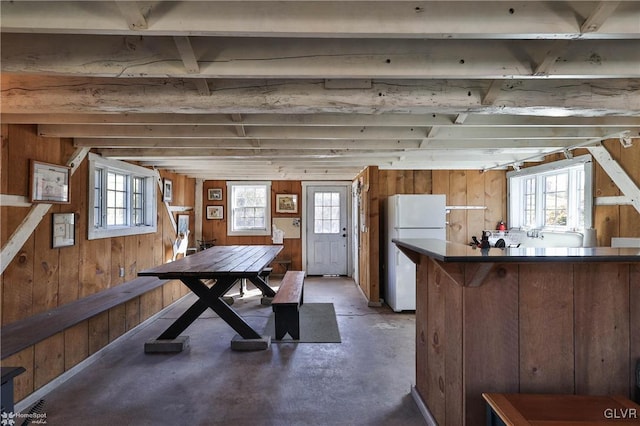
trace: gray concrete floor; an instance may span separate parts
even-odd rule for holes
[[[425,425],[424,421],[410,395],[410,387],[415,384],[415,315],[394,313],[387,307],[371,308],[352,280],[347,278],[311,277],[305,280],[305,302],[332,302],[335,307],[342,343],[273,343],[268,351],[238,352],[230,350],[230,342],[236,333],[209,309],[183,333],[190,336],[190,348],[178,354],[145,354],[143,348],[145,341],[156,337],[196,299],[189,295],[164,312],[162,316],[112,345],[100,359],[44,397],[46,424],[51,426],[104,425]],[[260,305],[260,293],[249,284],[249,292],[241,299],[234,288],[229,294],[235,297],[234,308],[257,330],[262,331],[271,312],[270,307]],[[272,278],[271,285],[277,285],[277,279]]]

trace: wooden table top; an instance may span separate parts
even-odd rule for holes
[[[185,277],[206,278],[218,278],[223,276],[238,277],[246,277],[258,274],[274,260],[284,246],[278,245],[235,245],[231,246],[215,246],[177,260],[138,272],[138,276],[156,276],[163,279],[180,279]]]
[[[483,393],[483,397],[501,419],[508,425],[519,426],[523,425],[540,426],[567,426],[572,425],[589,426],[613,424],[623,425],[628,424],[640,425],[640,406],[622,396],[598,396],[576,395],[542,394],[517,394]]]

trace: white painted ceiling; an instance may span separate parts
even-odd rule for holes
[[[129,160],[203,179],[278,179],[325,180],[351,179],[368,164],[388,169],[492,169],[541,159],[547,153],[561,151],[615,137],[627,142],[640,136],[640,1],[347,1],[137,1],[83,1],[1,2],[2,123],[37,123],[40,136],[73,138],[76,146],[89,146],[106,157]]]

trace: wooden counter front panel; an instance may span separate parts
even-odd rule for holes
[[[538,263],[498,265],[480,287],[463,287],[457,284],[473,267],[461,262],[457,268],[449,265],[448,272],[456,281],[446,274],[429,257],[421,256],[418,266],[416,320],[416,388],[439,425],[483,425],[485,420],[485,408],[481,392],[522,393],[572,393],[598,395],[619,394],[633,398],[635,362],[640,356],[640,266],[633,264],[602,263],[580,264]]]
[[[563,393],[573,394],[575,390],[573,369],[574,361],[574,331],[573,326],[574,304],[573,269],[565,264],[549,264],[541,270],[538,264],[521,264],[519,268],[520,298],[519,304],[520,362],[520,393],[549,393],[553,390]]]

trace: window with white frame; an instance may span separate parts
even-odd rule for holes
[[[228,205],[227,207],[228,211],[227,230],[228,235],[271,235],[271,182],[227,182]]]
[[[515,171],[508,173],[509,215],[509,227],[525,229],[548,229],[560,231],[568,231],[581,230],[592,227],[593,198],[591,193],[592,183],[592,160],[590,154],[579,157]]]
[[[94,154],[89,154],[89,187],[92,188],[89,194],[89,220],[88,239],[95,239],[149,233],[156,232],[156,200],[157,184],[155,171],[121,161],[106,159]]]

